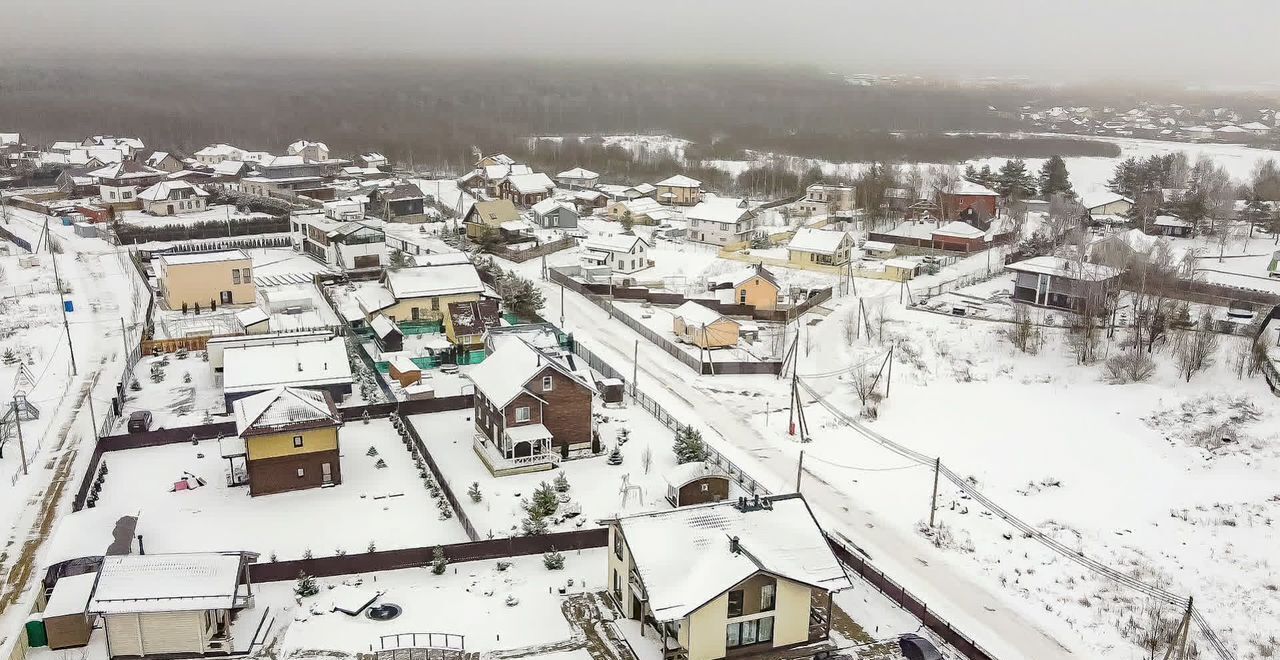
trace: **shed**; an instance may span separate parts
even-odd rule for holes
[[[396,324],[383,314],[379,314],[372,319],[370,326],[374,332],[377,339],[377,344],[382,352],[395,352],[403,350],[403,334]]]
[[[735,346],[738,342],[740,331],[738,323],[714,310],[692,301],[687,301],[673,311],[673,333],[681,340],[704,349],[718,348]]]
[[[886,278],[892,280],[901,282],[910,280],[914,277],[919,266],[918,262],[905,258],[894,258],[883,262]]]
[[[730,484],[728,476],[711,464],[704,462],[691,462],[678,465],[664,476],[667,483],[667,499],[673,506],[678,507],[722,501],[728,499]]]
[[[422,400],[435,398],[434,386],[429,382],[425,380],[421,380],[404,388],[404,390],[409,400]]]
[[[93,618],[86,611],[98,574],[94,572],[60,578],[43,612],[43,621],[49,646],[52,650],[85,646],[88,642],[93,628]]]
[[[862,250],[865,256],[876,258],[887,258],[892,257],[895,251],[895,244],[887,242],[867,240],[862,246]]]
[[[621,379],[615,378],[602,378],[596,382],[598,391],[602,394],[602,399],[604,403],[622,403],[625,391],[624,383]]]
[[[421,369],[406,355],[402,353],[397,355],[390,361],[389,372],[389,376],[395,380],[403,387],[407,387],[421,381]]]

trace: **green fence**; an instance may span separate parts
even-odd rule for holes
[[[441,321],[410,321],[397,324],[402,333],[407,336],[413,335],[434,334],[440,334],[443,330]]]

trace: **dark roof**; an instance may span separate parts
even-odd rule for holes
[[[479,301],[457,302],[447,304],[455,336],[484,334],[487,329],[499,326],[501,321],[500,309],[497,301],[489,299]]]
[[[416,184],[407,183],[398,183],[390,188],[380,188],[374,192],[381,201],[395,201],[411,199],[424,199],[425,195]]]

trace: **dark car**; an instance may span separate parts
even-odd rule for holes
[[[127,425],[127,431],[131,433],[138,432],[144,432],[149,430],[152,422],[152,415],[150,411],[146,410],[139,410],[131,413]]]
[[[943,657],[936,647],[928,640],[915,634],[903,634],[899,639],[899,643],[902,654],[907,660],[943,660]]]

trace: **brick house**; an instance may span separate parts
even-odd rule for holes
[[[997,213],[999,197],[999,193],[985,186],[965,180],[961,180],[945,191],[938,192],[938,206],[944,219],[967,219],[975,215],[987,218],[994,217]]]
[[[585,369],[577,366],[574,357],[537,349],[516,336],[499,342],[495,351],[467,374],[475,385],[474,402],[475,430],[473,448],[494,476],[551,469],[559,459],[592,454],[594,449],[592,406],[595,389]]]
[[[234,401],[234,413],[238,435],[243,444],[245,468],[250,495],[254,496],[341,484],[338,429],[343,423],[331,396],[327,392],[289,387],[278,387],[273,389]],[[232,462],[232,474],[236,473],[233,452],[223,446],[223,456]]]

